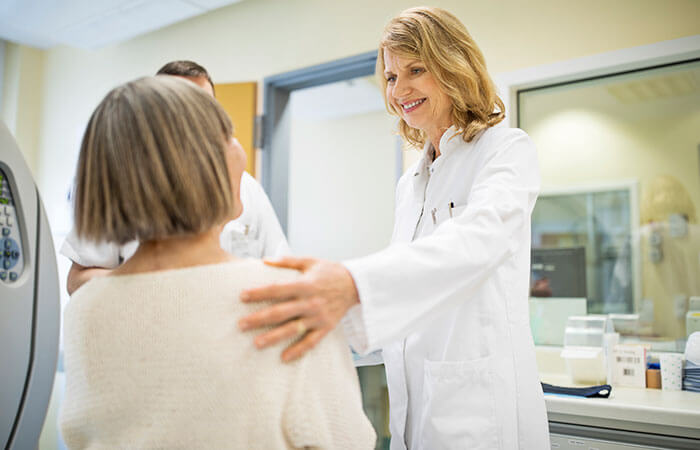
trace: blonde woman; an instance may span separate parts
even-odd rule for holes
[[[293,281],[298,272],[264,266],[259,260],[234,258],[220,248],[219,235],[224,224],[242,212],[239,191],[246,155],[232,135],[232,125],[220,105],[202,89],[187,81],[166,76],[136,80],[112,90],[93,113],[83,139],[78,166],[75,217],[77,232],[81,238],[122,244],[136,239],[141,243],[133,256],[106,276],[93,278],[75,292],[65,311],[64,335],[66,390],[60,418],[62,434],[70,449],[161,448],[203,449],[374,448],[375,435],[361,407],[359,386],[344,338],[336,332],[294,365],[281,364],[277,350],[258,352],[233,323],[254,309],[237,301],[242,289],[273,282]]]
[[[238,322],[244,330],[273,324],[277,327],[255,337],[255,343],[263,348],[304,331],[304,338],[286,349],[282,357],[291,361],[315,345],[345,316],[346,328],[354,348],[362,353],[382,348],[389,390],[391,449],[549,449],[547,418],[528,319],[528,292],[530,249],[530,216],[541,185],[534,145],[523,131],[496,125],[503,121],[505,109],[486,70],[484,57],[462,23],[449,12],[435,8],[414,8],[405,11],[389,22],[380,41],[377,66],[389,112],[399,117],[399,131],[404,139],[423,148],[422,158],[407,170],[397,185],[395,225],[391,246],[375,254],[339,264],[320,260],[286,258],[275,265],[300,269],[305,273],[298,281],[251,290],[243,294],[242,301],[252,302],[264,299],[290,300],[265,309]]]

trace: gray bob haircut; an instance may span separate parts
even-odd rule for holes
[[[188,81],[168,76],[158,76],[138,79],[118,87],[109,92],[92,114],[83,137],[77,170],[74,217],[78,236],[95,241],[107,241],[122,244],[133,240],[148,241],[203,232],[229,219],[233,209],[233,198],[225,154],[233,129],[230,119],[215,99]]]

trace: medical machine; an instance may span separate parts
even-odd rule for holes
[[[60,303],[56,257],[45,211],[30,171],[9,130],[0,121],[0,248],[0,371],[0,447],[8,450],[37,448],[53,385],[58,353]]]
[[[531,297],[582,298],[587,298],[585,247],[572,247],[570,248],[532,248],[531,253]]]

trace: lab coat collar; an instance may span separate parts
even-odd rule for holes
[[[440,139],[440,147],[441,157],[449,154],[458,147],[463,142],[461,136],[458,135],[460,131],[453,125],[444,132]]]
[[[462,141],[460,136],[458,135],[460,130],[453,125],[445,131],[440,139],[441,158],[446,156],[459,146]],[[424,145],[421,159],[415,170],[414,176],[417,176],[425,171],[433,162],[432,153],[433,153],[432,144],[428,139]],[[441,160],[439,157],[437,161]]]

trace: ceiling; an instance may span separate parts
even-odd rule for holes
[[[641,103],[653,100],[696,95],[700,93],[700,67],[697,67],[693,70],[687,70],[680,72],[667,72],[634,80],[613,84],[607,88],[608,92],[623,104]]]
[[[175,23],[242,0],[1,0],[0,5],[0,38],[25,45],[46,49],[60,44],[83,49],[94,49],[121,42]]]

